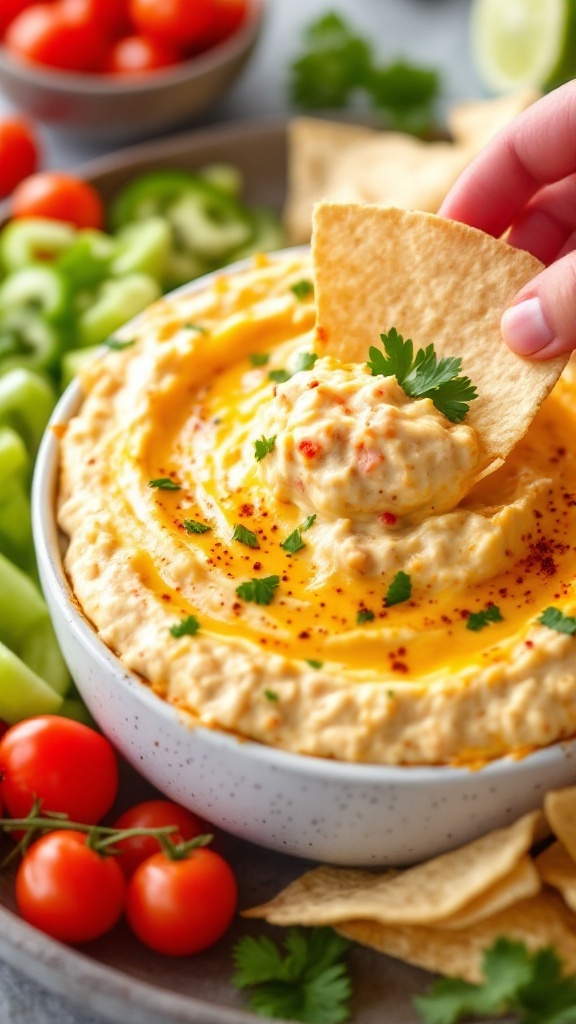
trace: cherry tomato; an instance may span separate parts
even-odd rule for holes
[[[82,21],[92,26],[94,30],[102,33],[109,39],[113,39],[131,32],[131,24],[128,12],[128,0],[59,0],[60,9],[68,12],[69,17]]]
[[[121,74],[126,75],[146,73],[173,65],[182,60],[182,55],[171,45],[155,38],[141,35],[131,35],[117,41],[110,50],[104,65],[104,71],[113,74]]]
[[[129,10],[132,21],[139,33],[156,37],[176,46],[193,46],[209,37],[215,22],[215,0],[149,0],[129,0]]]
[[[25,179],[14,191],[11,201],[11,213],[13,217],[42,217],[69,222],[80,228],[101,228],[104,222],[104,210],[103,203],[99,195],[91,185],[73,176],[56,172],[41,172]]]
[[[237,888],[234,875],[229,865],[220,855],[207,848],[198,848],[181,860],[169,860],[164,853],[159,853],[144,861],[137,869],[128,883],[126,909],[128,921],[135,935],[146,945],[157,952],[173,956],[185,956],[197,953],[213,945],[227,930],[233,919],[237,903]]]
[[[33,843],[21,863],[16,878],[16,899],[18,908],[24,919],[47,934],[61,941],[73,944],[88,942],[99,937],[111,929],[119,919],[124,909],[126,886],[122,872],[113,857],[104,857],[86,845],[87,836],[80,832],[59,830],[48,834]]]
[[[40,716],[19,723],[11,727],[0,741],[0,792],[9,816],[23,818],[30,811],[35,797],[42,800],[42,810],[67,814],[70,820],[87,824],[96,824],[111,807],[116,796],[118,785],[118,770],[114,750],[106,738],[87,726],[76,721],[55,716]]]
[[[0,199],[8,196],[22,179],[33,173],[36,169],[38,164],[38,147],[32,127],[24,120],[20,118],[6,118],[0,120]]]
[[[181,840],[189,840],[210,831],[209,827],[197,816],[180,805],[167,800],[156,799],[144,802],[131,808],[122,814],[114,824],[115,828],[121,829],[144,828],[161,828],[174,825]],[[152,837],[135,836],[114,845],[123,852],[116,858],[127,878],[131,876],[139,865],[148,858],[159,852],[159,841]],[[171,836],[173,842],[176,836]]]
[[[3,35],[8,26],[15,18],[19,14],[26,8],[36,2],[36,0],[1,0],[0,5],[0,37]]]
[[[4,42],[6,47],[23,59],[34,63],[71,71],[88,72],[97,70],[102,64],[106,47],[104,35],[89,21],[82,17],[76,8],[57,3],[38,3],[27,8],[13,20],[6,30]]]
[[[247,14],[247,0],[216,0],[215,25],[211,38],[212,43],[220,42],[231,35],[238,29],[245,19]]]

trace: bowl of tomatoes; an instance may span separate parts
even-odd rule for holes
[[[58,129],[105,139],[145,136],[196,117],[216,102],[236,78],[251,55],[261,30],[267,0],[72,0],[0,0],[0,88],[20,109]]]

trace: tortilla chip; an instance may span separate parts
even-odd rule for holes
[[[498,937],[505,936],[509,939],[523,942],[531,952],[552,945],[562,961],[566,974],[576,971],[576,937],[567,924],[553,894],[542,892],[533,898],[525,900],[466,929],[453,931],[422,927],[396,927],[365,920],[349,921],[335,928],[341,935],[386,954],[431,971],[462,978],[475,983],[482,979],[481,965],[483,953]]]
[[[557,791],[551,791],[546,794],[544,802],[544,812],[547,820],[554,834],[561,842],[572,860],[576,862],[576,786]]]
[[[270,924],[320,926],[361,918],[392,924],[427,924],[444,920],[465,907],[510,874],[531,847],[541,816],[539,811],[529,813],[512,825],[492,832],[462,847],[396,874],[355,871],[324,866],[307,872],[269,902],[244,912],[244,916],[265,918]]]
[[[541,93],[532,89],[528,89],[487,100],[461,102],[453,106],[447,115],[447,126],[454,141],[468,147],[473,153],[477,152],[505,126],[541,97]]]
[[[553,388],[569,357],[565,355],[537,363],[514,354],[500,337],[500,317],[519,289],[542,269],[542,264],[529,254],[463,224],[426,214],[396,209],[322,202],[315,207],[313,242],[318,315],[316,349],[319,354],[336,356],[345,362],[367,362],[370,345],[379,345],[380,334],[394,327],[405,339],[412,338],[415,351],[432,343],[438,356],[462,356],[462,370],[477,388],[478,398],[472,402],[465,422],[477,429],[485,451],[484,465],[504,458],[525,432],[542,402]]]
[[[458,929],[467,928],[509,907],[518,902],[535,896],[542,888],[540,876],[531,858],[527,855],[521,859],[517,866],[501,880],[485,892],[464,906],[462,910],[437,923],[437,928]]]
[[[538,856],[535,861],[536,867],[543,881],[557,889],[563,897],[566,903],[572,910],[576,911],[576,865],[564,847],[560,842],[555,842]],[[576,927],[576,920],[573,925]]]

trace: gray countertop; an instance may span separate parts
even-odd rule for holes
[[[253,61],[229,94],[203,123],[288,113],[287,71],[291,58],[298,52],[303,26],[316,16],[331,9],[340,11],[362,32],[369,35],[384,61],[401,56],[441,69],[444,84],[443,103],[448,106],[453,100],[482,96],[483,91],[472,67],[468,37],[469,0],[322,0],[269,0],[270,9],[262,40]],[[96,1018],[87,1016],[67,1002],[48,993],[7,965],[0,962],[0,1024],[101,1024]],[[108,148],[43,129],[41,133],[46,163],[54,167],[69,167],[106,152]],[[0,116],[12,109],[7,101],[0,97]]]

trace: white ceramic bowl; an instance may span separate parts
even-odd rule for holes
[[[26,62],[13,57],[8,50],[0,45],[0,87],[13,103],[36,119],[77,136],[123,140],[151,135],[155,132],[190,120],[211,107],[229,88],[248,60],[260,35],[266,8],[266,0],[249,0],[246,20],[230,37],[202,53],[173,66],[137,77],[66,72]]]
[[[80,611],[64,572],[61,555],[62,541],[55,518],[59,442],[55,433],[48,428],[39,452],[33,486],[33,526],[41,581],[61,647],[82,697],[101,728],[131,764],[162,792],[235,835],[278,851],[335,864],[380,865],[412,863],[466,842],[541,805],[545,791],[576,783],[576,741],[557,744],[519,760],[503,758],[475,771],[445,767],[395,767],[349,764],[287,753],[225,733],[197,727],[150,690],[137,675],[125,669]],[[82,395],[78,383],[72,383],[55,409],[51,424],[65,424],[81,405]],[[199,280],[186,288],[203,287]]]

